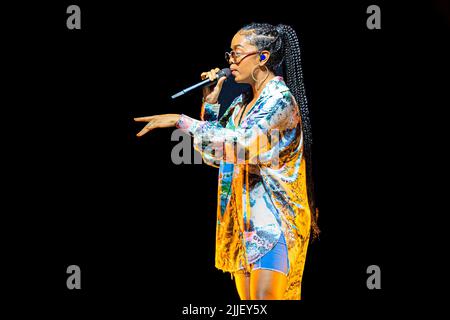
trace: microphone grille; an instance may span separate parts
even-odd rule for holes
[[[231,70],[228,68],[225,68],[221,69],[218,73],[218,78],[220,78],[224,76],[226,76],[228,78],[231,74]]]

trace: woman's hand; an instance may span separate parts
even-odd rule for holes
[[[217,103],[219,95],[226,77],[222,76],[218,81],[216,85],[213,90],[211,90],[211,86],[204,87],[203,90],[203,97],[206,102],[213,104]],[[204,80],[208,78],[212,81],[216,80],[217,76],[217,73],[221,70],[218,68],[214,68],[216,69],[213,69],[208,72],[203,72],[201,75],[201,79]]]
[[[163,115],[158,115],[143,117],[133,118],[137,122],[148,122],[148,123],[136,136],[140,137],[144,135],[150,131],[156,128],[166,128],[175,126],[176,122],[179,120],[180,116],[179,114],[161,114]]]

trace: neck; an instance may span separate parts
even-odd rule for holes
[[[251,84],[252,89],[253,93],[253,97],[256,98],[262,91],[267,83],[268,82],[275,77],[275,74],[271,72],[269,72],[267,76],[267,77],[263,74],[257,78],[258,81]]]

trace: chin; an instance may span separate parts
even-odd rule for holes
[[[237,83],[248,83],[239,75],[234,77],[234,81]]]

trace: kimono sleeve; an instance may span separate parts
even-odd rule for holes
[[[299,121],[298,108],[290,93],[285,94],[279,93],[267,98],[258,109],[249,116],[244,127],[232,129],[223,127],[218,121],[199,121],[191,118],[185,115],[181,116],[176,126],[194,137],[194,148],[208,158],[212,160],[238,164],[247,163],[255,164],[272,162],[279,154],[286,142],[280,143],[280,136],[287,130],[295,130]]]
[[[220,103],[212,104],[205,102],[203,102],[200,115],[200,119],[203,121],[217,121],[219,116],[220,107]],[[220,167],[220,161],[218,161],[206,153],[201,153],[203,159],[206,164],[213,167],[218,168]]]
[[[217,104],[212,104],[205,102],[202,105],[201,111],[200,118],[203,121],[217,121],[218,119],[220,108],[220,104],[216,103]]]

